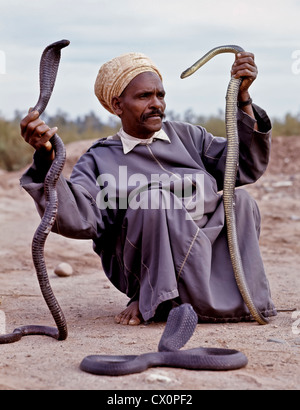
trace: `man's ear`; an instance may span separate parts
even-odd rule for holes
[[[119,116],[122,115],[123,112],[122,107],[121,99],[118,97],[113,97],[112,100],[112,107],[114,111],[115,114]]]

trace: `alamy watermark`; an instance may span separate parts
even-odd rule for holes
[[[0,74],[6,74],[6,56],[4,51],[0,50]]]
[[[100,175],[97,179],[97,185],[101,188],[96,198],[97,205],[100,210],[109,209],[131,209],[135,210],[140,209],[186,209],[186,219],[198,220],[202,218],[204,213],[204,174],[187,174],[181,175],[173,173],[167,174],[168,173],[146,175],[141,173],[129,174],[127,166],[119,166],[114,174],[105,173]]]
[[[300,74],[300,50],[294,50],[291,56],[291,58],[295,61],[292,64],[291,69],[293,74],[298,75]]]
[[[0,310],[0,335],[6,334],[6,317],[4,311]]]
[[[292,319],[294,320],[292,324],[292,333],[295,335],[300,335],[300,311],[294,311],[292,314]]]

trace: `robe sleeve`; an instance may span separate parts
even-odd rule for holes
[[[96,204],[96,201],[91,192],[96,188],[96,180],[92,181],[93,165],[86,162],[92,162],[91,157],[86,156],[85,164],[81,166],[88,171],[85,180],[85,185],[81,185],[75,182],[71,182],[61,175],[58,180],[56,188],[58,196],[58,210],[56,220],[54,225],[52,231],[67,237],[78,239],[95,239],[100,237],[104,229],[104,225],[101,213]],[[43,169],[38,153],[35,153],[33,164],[25,174],[20,179],[21,186],[29,193],[34,200],[38,211],[41,217],[43,215],[46,204],[44,192],[44,185],[43,181],[47,170]],[[89,184],[92,190],[89,190]]]
[[[260,107],[253,105],[254,112],[258,126],[259,131],[254,130],[255,120],[241,110],[238,110],[238,128],[240,144],[239,145],[239,165],[237,175],[236,186],[246,185],[255,182],[262,176],[266,169],[269,161],[271,140],[271,123],[266,113]],[[223,189],[223,184],[225,168],[225,162],[227,150],[227,141],[225,138],[215,137],[204,130],[205,135],[202,138],[200,153],[203,163],[207,171],[216,179],[219,191]]]

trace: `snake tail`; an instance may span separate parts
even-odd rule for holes
[[[226,124],[227,146],[224,181],[223,195],[224,203],[224,207],[227,229],[227,234],[229,250],[235,278],[237,285],[242,297],[252,316],[258,323],[263,325],[269,322],[256,307],[250,292],[245,275],[241,258],[237,236],[235,208],[235,187],[239,156],[239,141],[237,125],[237,101],[239,89],[242,79],[231,78],[227,89],[226,100],[225,120]],[[235,45],[225,45],[213,49],[207,53],[195,63],[181,74],[181,78],[185,78],[193,74],[201,67],[218,54],[231,52],[236,54],[245,50],[240,47]]]

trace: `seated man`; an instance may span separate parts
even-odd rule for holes
[[[95,85],[95,93],[103,107],[121,119],[122,127],[117,134],[98,141],[78,160],[69,181],[61,176],[57,185],[59,204],[57,217],[53,231],[68,237],[93,240],[94,250],[101,258],[105,274],[116,287],[130,298],[127,308],[115,317],[116,323],[135,325],[153,318],[175,304],[190,303],[197,313],[200,321],[234,321],[251,320],[251,316],[236,285],[228,248],[222,196],[227,139],[213,136],[203,128],[185,123],[164,121],[165,93],[160,72],[149,58],[140,53],[129,53],[109,61],[100,68]],[[236,186],[255,182],[265,170],[269,161],[271,125],[266,112],[252,103],[247,89],[258,75],[253,53],[243,52],[237,55],[231,74],[237,78],[243,77],[239,94],[238,124],[240,140],[240,155]],[[237,233],[246,277],[255,305],[266,317],[276,315],[259,248],[260,214],[256,203],[243,189],[236,192]],[[21,179],[21,184],[34,199],[42,216],[45,205],[43,180],[55,156],[50,140],[57,128],[50,129],[39,117],[39,112],[30,112],[20,123],[23,138],[36,149],[33,164]]]

